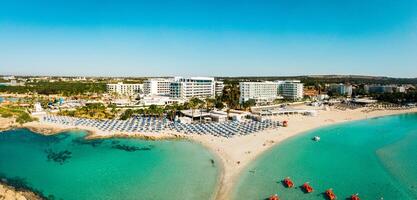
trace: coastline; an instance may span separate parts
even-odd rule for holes
[[[260,155],[274,147],[284,140],[298,135],[303,134],[315,129],[337,124],[348,122],[392,115],[411,113],[417,112],[417,108],[403,110],[382,110],[370,112],[363,112],[365,109],[348,110],[344,111],[335,109],[328,111],[320,111],[319,115],[315,117],[301,116],[300,115],[275,117],[276,120],[286,120],[290,123],[288,127],[264,131],[248,136],[240,136],[228,139],[218,138],[211,136],[192,136],[193,140],[200,141],[200,143],[214,151],[222,160],[224,168],[222,179],[216,199],[220,200],[231,199],[240,174],[246,167],[250,163]]]
[[[33,192],[32,191],[17,189],[15,187],[7,185],[8,184],[2,183],[0,180],[0,199],[5,200],[42,200],[42,198]]]
[[[347,122],[391,115],[393,115],[417,112],[417,108],[402,110],[379,110],[366,113],[364,108],[352,110],[340,110],[336,109],[324,110],[319,110],[319,115],[314,117],[298,115],[273,117],[272,119],[281,121],[286,120],[289,122],[289,126],[265,131],[246,136],[238,136],[231,138],[216,137],[209,135],[187,135],[165,131],[157,134],[147,133],[138,133],[129,135],[121,133],[114,134],[105,133],[90,127],[74,127],[63,125],[36,122],[32,122],[22,125],[18,125],[8,122],[4,123],[5,118],[0,118],[0,125],[8,124],[6,129],[15,128],[27,128],[35,132],[46,135],[50,135],[73,130],[83,130],[88,132],[86,139],[117,137],[123,137],[140,138],[150,140],[175,139],[183,139],[198,143],[207,148],[216,158],[218,164],[219,170],[218,184],[213,195],[213,199],[231,199],[233,190],[238,180],[239,175],[246,167],[250,163],[266,151],[269,150],[288,138],[296,136],[321,127]],[[0,126],[0,130],[5,128]]]

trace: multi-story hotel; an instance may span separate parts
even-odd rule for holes
[[[143,84],[124,84],[123,82],[119,82],[116,84],[107,84],[106,87],[108,92],[111,93],[115,93],[121,95],[132,95],[140,93],[143,89]]]
[[[170,84],[170,96],[174,98],[178,98],[187,99],[194,97],[204,98],[209,97],[215,97],[215,92],[216,90],[214,78],[204,77],[193,77],[187,78],[179,77],[175,77],[174,81]]]
[[[288,80],[286,81],[276,81],[278,93],[280,95],[286,99],[294,100],[298,100],[302,99],[304,95],[303,88],[303,83],[302,83],[298,80]]]
[[[346,85],[341,83],[339,84],[330,84],[329,87],[329,91],[330,91],[336,94],[340,95],[344,95],[351,96],[352,94],[352,85]]]
[[[145,81],[144,82],[144,94],[146,95],[150,95],[169,96],[170,94],[170,85],[174,80],[175,79],[165,78],[155,78],[153,79],[149,79]]]
[[[215,81],[215,95],[217,95],[217,96],[222,94],[224,86],[224,83],[221,81]]]
[[[251,99],[254,99],[258,104],[261,103],[266,103],[271,102],[277,98],[277,82],[241,82],[239,83],[240,89],[240,100],[239,98],[240,103],[242,103]]]
[[[364,88],[365,92],[368,93],[374,93],[378,94],[387,93],[399,92],[401,93],[406,92],[405,87],[401,86],[393,85],[365,85]]]

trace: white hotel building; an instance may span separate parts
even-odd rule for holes
[[[220,81],[215,81],[215,95],[221,95],[223,91],[224,86],[224,82]]]
[[[177,99],[181,99],[185,100],[189,99],[193,97],[205,98],[210,97],[215,97],[216,94],[221,94],[224,86],[223,82],[217,81],[210,77],[191,77],[187,78],[179,77],[173,78],[155,78],[144,81],[144,94],[149,97],[150,96],[165,96]]]
[[[247,101],[251,99],[253,99],[258,103],[266,103],[271,102],[277,98],[277,86],[278,86],[277,82],[241,82],[239,83],[240,89],[240,97],[239,102],[242,103]]]
[[[286,99],[295,100],[301,100],[304,94],[303,91],[303,84],[297,80],[291,81],[259,82],[240,82],[240,104],[250,99],[254,99],[257,104],[261,103],[269,103],[281,96]]]
[[[278,90],[278,94],[282,96],[286,99],[295,100],[300,100],[302,99],[304,95],[303,88],[303,83],[302,83],[298,80],[293,80],[289,81],[276,81]]]
[[[140,93],[143,89],[143,84],[124,84],[123,82],[119,82],[116,84],[108,84],[107,83],[106,88],[109,93],[115,93],[121,95],[134,95]]]
[[[150,95],[169,96],[170,94],[170,84],[175,80],[171,78],[155,78],[153,79],[149,79],[145,81],[144,82],[144,94],[146,95]]]
[[[187,78],[179,77],[175,77],[174,81],[170,84],[170,96],[174,98],[188,99],[193,97],[204,98],[211,97],[211,98],[215,97],[216,91],[216,86],[214,78],[204,77],[193,77]]]

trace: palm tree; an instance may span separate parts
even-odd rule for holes
[[[164,113],[164,109],[161,107],[157,107],[155,111],[156,115],[161,119],[162,118]]]
[[[199,107],[200,103],[201,105],[201,100],[199,98],[193,97],[194,98],[190,99],[189,104],[190,109],[191,107],[192,113],[192,121],[194,118],[194,110]]]
[[[136,114],[140,115],[141,117],[144,113],[144,109],[138,109],[137,111],[136,109]]]
[[[152,104],[152,105],[149,106],[148,110],[148,114],[152,115],[153,116],[157,115],[158,113],[157,108],[158,110],[158,106]]]
[[[202,120],[202,112],[206,105],[204,101],[202,100],[201,99],[198,105],[198,107],[200,111],[200,124]]]
[[[205,100],[206,106],[206,110],[209,111],[214,108],[215,103],[215,99],[211,98],[206,98]]]
[[[167,105],[165,108],[170,114],[169,116],[171,121],[175,120],[176,115],[179,108],[180,107],[176,101],[175,103],[171,105]]]

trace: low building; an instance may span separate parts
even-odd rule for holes
[[[353,98],[351,102],[356,104],[365,105],[369,105],[377,103],[379,101],[375,100],[366,98],[355,98],[354,100]]]
[[[406,88],[402,86],[399,86],[395,88],[395,92],[400,93],[405,93],[406,92]]]
[[[316,116],[318,115],[318,111],[313,109],[314,110],[300,109],[288,108],[284,108],[279,105],[271,105],[267,106],[261,106],[253,107],[251,108],[252,112],[252,114],[263,117],[267,116],[286,115],[300,114],[310,116]]]
[[[156,105],[161,106],[168,105],[176,103],[179,104],[184,103],[184,100],[180,99],[177,99],[171,98],[167,96],[158,96],[152,95],[154,96],[146,96],[140,99],[140,105],[145,106]]]
[[[391,86],[375,85],[365,85],[364,87],[365,93],[370,93],[370,94],[374,93],[377,94],[388,93],[392,93],[393,91],[393,87]]]
[[[371,94],[376,94],[391,93],[398,92],[402,93],[407,91],[406,90],[404,86],[390,85],[365,85],[364,88],[365,92]]]

